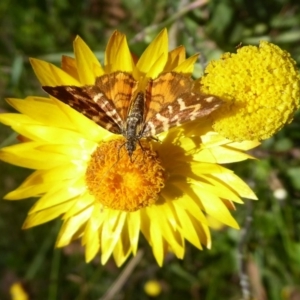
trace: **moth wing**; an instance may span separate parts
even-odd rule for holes
[[[162,132],[166,131],[175,126],[179,126],[185,123],[208,115],[220,107],[223,101],[215,96],[209,95],[205,95],[194,93],[189,92],[181,95],[174,101],[170,103],[165,104],[160,111],[154,114],[148,121],[145,125],[143,132],[143,137],[150,136],[154,136]]]
[[[160,74],[156,79],[150,79],[147,84],[146,88],[145,97],[145,111],[146,115],[145,120],[146,123],[151,119],[164,107],[172,103],[182,95],[188,93],[192,90],[193,86],[193,81],[190,76],[182,73],[170,72]]]
[[[102,127],[114,133],[120,133],[122,126],[122,121],[120,117],[117,113],[113,102],[105,96],[103,92],[96,86],[85,86],[81,87],[73,86],[58,86],[54,87],[48,86],[41,87],[50,95],[65,103],[95,122]]]
[[[131,105],[132,99],[135,92],[137,88],[137,82],[130,73],[122,72],[118,71],[113,73],[101,76],[96,79],[95,85],[102,91],[106,98],[112,100],[118,114],[123,122],[126,122],[128,112]]]

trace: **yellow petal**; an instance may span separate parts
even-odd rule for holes
[[[81,86],[80,82],[79,82],[69,74],[50,63],[40,60],[32,58],[30,58],[30,62],[34,71],[40,82],[42,86],[53,86],[70,85]]]
[[[254,200],[255,200],[259,199],[257,197],[247,184],[243,181],[236,175],[232,172],[233,173],[229,173],[221,172],[222,173],[214,174],[214,176],[218,178],[224,182],[240,195],[242,197]]]
[[[39,145],[42,143],[30,142],[20,144],[0,149],[0,159],[9,163],[19,166],[32,169],[49,169],[68,162],[68,158],[63,155],[52,153],[46,153],[43,151],[39,151],[34,148]]]
[[[208,248],[212,247],[211,246],[211,238],[210,231],[207,225],[199,222],[193,218],[191,220],[193,223],[194,228],[198,235],[202,245],[204,245]]]
[[[95,209],[97,203],[95,203],[95,198],[91,195],[90,195],[88,191],[86,191],[80,195],[77,198],[76,197],[77,201],[75,201],[73,206],[64,214],[63,219],[65,220],[70,218],[79,213],[88,207],[93,205]],[[84,178],[80,178],[82,179],[82,183],[84,183]]]
[[[91,233],[92,235],[90,239],[89,237],[89,241],[85,246],[85,259],[86,263],[90,262],[97,254],[99,252],[100,248],[100,241],[99,232],[97,231],[91,232],[86,226],[85,233]]]
[[[164,68],[166,61],[166,55],[164,54],[162,54],[152,65],[149,69],[145,76],[147,78],[156,78],[161,73],[163,68]]]
[[[55,247],[62,247],[68,245],[73,239],[74,234],[76,233],[83,224],[87,222],[87,221],[90,217],[93,210],[93,207],[89,207],[89,208],[83,211],[77,215],[65,221],[59,233],[56,243]],[[74,201],[70,201],[72,205],[73,205]]]
[[[4,196],[4,199],[11,200],[18,200],[27,198],[32,197],[39,197],[43,194],[50,190],[53,186],[53,182],[45,182],[47,183],[42,183],[31,186],[19,187],[13,191],[9,193]]]
[[[85,140],[80,133],[66,129],[61,128],[38,125],[28,125],[24,126],[17,126],[13,129],[18,132],[22,135],[32,140],[41,141],[50,143],[54,141],[59,144],[76,143],[80,145]]]
[[[106,73],[111,73],[116,71],[120,71],[132,73],[133,69],[133,62],[131,54],[127,43],[126,36],[117,31],[115,31],[112,35],[107,45],[105,53],[105,69]]]
[[[255,159],[254,157],[243,152],[239,151],[236,150],[236,149],[224,146],[225,147],[221,147],[207,148],[202,150],[197,153],[193,154],[193,158],[195,161],[211,163],[217,163],[222,164],[226,163],[242,161],[248,159]]]
[[[137,69],[138,67],[139,71],[146,74],[160,58],[162,56],[160,64],[161,68],[162,67],[160,71],[161,73],[163,71],[164,67],[168,60],[168,38],[166,29],[163,29],[158,35],[145,50],[139,60],[137,64]]]
[[[75,178],[79,178],[84,173],[85,169],[80,166],[68,162],[67,164],[60,166],[55,167],[49,170],[40,170],[36,171],[33,173],[23,182],[21,186],[23,187],[27,187],[35,185],[39,183],[48,182],[56,182],[54,181],[60,182],[64,180]]]
[[[84,142],[79,145],[74,143],[75,144],[47,144],[38,147],[38,150],[49,152],[62,154],[68,156],[69,158],[70,163],[72,163],[71,168],[77,168],[74,174],[72,175],[78,176],[76,177],[80,176],[81,172],[85,172],[86,166],[85,162],[89,160],[91,154],[96,147],[96,144],[93,142],[85,140]],[[63,170],[67,172],[69,171],[67,170]]]
[[[63,55],[62,58],[61,62],[61,66],[62,70],[63,70],[74,78],[78,81],[80,81],[80,80],[77,68],[76,60],[72,57],[67,56]]]
[[[243,141],[241,142],[233,142],[228,144],[228,147],[230,147],[241,150],[246,151],[254,148],[260,145],[261,143],[258,141]]]
[[[77,186],[74,180],[66,180],[60,184],[56,183],[55,187],[54,187],[37,201],[34,206],[30,209],[29,214],[32,214],[59,204],[64,203],[68,201],[72,198],[72,200],[77,200],[77,196],[81,194],[85,189],[85,187],[83,186]],[[70,186],[66,190],[65,186]]]
[[[194,201],[188,194],[192,192],[192,190],[188,184],[183,181],[176,180],[173,182],[168,183],[168,190],[163,190],[162,193],[166,199],[176,199],[176,204],[179,207],[183,210],[187,210],[193,217],[201,223],[207,224],[206,218],[201,210],[199,205],[199,201]],[[178,195],[177,194],[176,198],[170,192],[172,189],[173,191],[176,189],[181,190],[180,192],[180,196]]]
[[[149,233],[150,233],[151,244],[154,256],[159,266],[162,266],[164,257],[164,246],[162,234],[160,226],[160,221],[158,217],[153,210],[149,209],[147,209],[147,213],[149,216],[150,220],[151,220]]]
[[[4,198],[10,200],[15,200],[22,199],[30,197],[39,196],[44,193],[49,191],[53,187],[53,183],[57,182],[61,182],[64,180],[79,176],[77,175],[84,170],[81,168],[80,170],[79,166],[68,163],[57,167],[55,167],[50,170],[40,170],[36,171],[29,176],[17,189],[9,193]]]
[[[161,209],[165,219],[166,219],[172,228],[172,229],[176,231],[178,226],[178,219],[173,205],[173,201],[167,198],[164,198],[164,204],[159,206]],[[163,195],[161,196],[166,196],[164,195]]]
[[[165,240],[171,248],[178,258],[183,258],[184,252],[184,248],[182,244],[182,241],[181,237],[173,228],[166,218],[166,217],[163,212],[165,211],[160,207],[154,206],[150,208],[148,208],[154,211],[152,213],[156,215],[159,220],[160,218],[160,222],[159,224],[161,233]],[[168,206],[171,204],[167,203],[165,203],[161,205],[164,206]]]
[[[100,240],[99,236],[96,231],[93,236],[93,239],[90,239],[89,243],[86,244],[85,249],[85,259],[86,263],[89,263],[97,254],[100,250]]]
[[[164,69],[165,72],[171,71],[174,69],[184,61],[186,56],[185,49],[183,46],[179,46],[168,53],[168,60]]]
[[[193,162],[191,165],[191,169],[193,173],[198,174],[200,177],[200,174],[214,174],[212,175],[218,174],[224,172],[225,174],[229,173],[233,173],[234,172],[222,166],[217,164],[197,162]],[[187,176],[192,177],[188,175],[186,172]]]
[[[201,142],[203,143],[203,147],[208,148],[212,148],[223,145],[227,145],[227,144],[231,143],[231,140],[227,139],[215,132],[209,131],[210,132],[206,132],[206,134],[201,135]],[[198,129],[197,127],[196,130]],[[194,134],[196,134],[195,132]]]
[[[176,213],[181,224],[180,229],[179,229],[184,237],[186,239],[196,247],[200,249],[202,249],[201,242],[193,224],[192,219],[192,215],[191,215],[180,206],[177,203],[177,201],[174,201],[174,206],[176,210]]]
[[[187,59],[179,65],[173,70],[175,72],[188,74],[192,74],[194,70],[194,66],[199,56],[199,54],[195,54]]]
[[[117,242],[113,251],[113,256],[117,266],[120,267],[125,261],[131,253],[131,248],[129,242],[128,232],[123,226],[123,230],[120,237]]]
[[[74,51],[76,59],[76,64],[78,72],[78,74],[81,84],[86,85],[91,85],[95,84],[95,81],[96,77],[104,75],[104,72],[102,68],[100,63],[94,54],[83,40],[78,36],[75,39],[73,46],[74,46]]]
[[[196,188],[194,188],[203,206],[206,213],[210,215],[221,222],[229,226],[234,228],[239,229],[239,226],[236,221],[231,215],[229,211],[220,198],[211,193],[209,193],[200,189],[196,190]]]
[[[67,115],[69,119],[69,123],[72,123],[76,129],[77,132],[81,134],[88,139],[97,142],[108,139],[112,136],[112,133],[101,127],[91,120],[62,102],[57,100],[54,100],[58,107]]]
[[[14,113],[3,113],[1,114],[0,115],[0,122],[8,126],[11,126],[12,128],[20,126],[22,124],[34,124],[36,125],[41,123],[37,121],[36,121],[25,115]]]
[[[240,198],[235,192],[230,189],[230,186],[226,186],[222,181],[222,183],[218,180],[215,179],[210,175],[205,177],[206,180],[208,176],[210,178],[209,182],[212,184],[207,184],[206,182],[194,180],[191,179],[190,181],[192,185],[192,187],[195,186],[207,192],[213,193],[220,198],[229,199],[232,201],[239,203],[243,203],[243,202]],[[204,178],[203,175],[202,178]]]
[[[192,138],[188,137],[184,137],[180,139],[180,143],[182,148],[186,151],[188,152],[189,151],[193,151],[194,153],[196,145],[196,144],[194,140]]]
[[[88,262],[92,260],[98,252],[100,249],[100,233],[99,229],[103,222],[105,218],[104,218],[102,213],[101,212],[101,207],[99,203],[95,203],[92,214],[87,223],[82,242],[83,245],[86,245],[86,251],[85,256],[86,262]]]
[[[151,223],[149,217],[147,213],[147,209],[142,209],[141,211],[140,209],[141,226],[141,228],[140,229],[146,239],[151,246],[152,244],[150,236],[150,225]]]
[[[200,174],[211,174],[223,172],[233,172],[219,165],[215,164],[192,161],[192,162],[189,166],[177,164],[175,165],[174,169],[171,169],[173,174],[183,175],[187,177],[193,177],[195,173],[196,174],[200,176]]]
[[[127,218],[127,224],[130,242],[132,251],[134,255],[135,255],[137,251],[139,238],[140,230],[140,224],[141,222],[140,213],[141,212],[138,211],[134,212],[128,213]]]
[[[45,102],[37,101],[33,97],[29,97],[24,100],[18,99],[7,99],[7,102],[17,110],[23,114],[29,116],[32,120],[41,124],[46,124],[50,126],[56,127],[67,128],[73,130],[75,129],[74,125],[70,122],[68,117],[55,105],[55,102],[49,103]],[[32,121],[31,124],[35,124]],[[21,118],[19,117],[13,117],[16,118]]]
[[[108,218],[106,223],[105,221],[103,224],[101,240],[101,246],[102,252],[101,259],[101,263],[104,264],[106,263],[108,259],[111,255],[118,240],[122,231],[126,218],[126,212],[116,211],[110,211],[108,215],[109,215],[109,220]]]
[[[65,212],[72,206],[73,202],[71,199],[70,201],[47,209],[36,213],[34,214],[28,215],[22,227],[22,229],[26,229],[35,226],[45,223],[56,218]]]

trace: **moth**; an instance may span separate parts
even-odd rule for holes
[[[148,80],[146,86],[143,90],[130,73],[118,71],[113,73],[104,75],[97,78],[94,85],[78,86],[43,86],[42,88],[50,95],[65,103],[92,120],[102,127],[115,134],[119,134],[124,136],[126,140],[125,147],[130,158],[132,157],[137,145],[142,138],[153,137],[160,133],[168,130],[173,127],[208,115],[212,112],[220,107],[222,100],[215,96],[211,95],[205,95],[193,92],[193,81],[190,76],[182,73],[172,72],[161,73],[157,78]]]

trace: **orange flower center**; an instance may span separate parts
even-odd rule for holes
[[[124,146],[124,139],[118,139],[107,142],[101,143],[92,155],[86,173],[86,181],[88,189],[93,196],[106,207],[113,209],[132,212],[155,203],[159,197],[159,193],[164,186],[165,178],[165,173],[160,161],[157,153],[151,149],[150,145],[145,141],[142,142],[142,148],[138,145],[132,156],[131,160]]]

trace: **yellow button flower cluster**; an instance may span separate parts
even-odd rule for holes
[[[260,43],[259,47],[253,46],[248,46],[238,49],[236,54],[226,53],[217,61],[211,61],[205,71],[205,75],[200,79],[201,89],[204,93],[213,94],[222,98],[226,102],[223,106],[213,114],[214,129],[225,137],[235,141],[248,140],[262,140],[270,137],[282,128],[284,124],[291,122],[294,113],[299,106],[300,92],[300,77],[297,70],[295,61],[291,58],[290,54],[273,44],[264,41]]]

